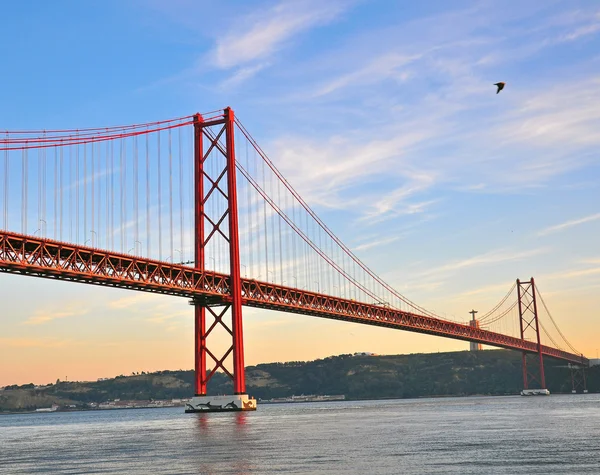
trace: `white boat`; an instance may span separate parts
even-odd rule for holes
[[[550,391],[547,389],[523,389],[520,394],[523,396],[535,396],[550,395]]]

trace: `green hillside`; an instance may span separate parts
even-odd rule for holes
[[[246,367],[247,392],[254,397],[264,399],[304,394],[344,394],[347,399],[405,398],[432,396],[497,395],[518,394],[522,387],[521,355],[517,352],[502,350],[383,356],[363,356],[343,355],[307,362],[270,363]],[[89,407],[89,403],[98,403],[110,400],[154,400],[191,397],[193,392],[193,371],[180,370],[122,376],[98,382],[59,382],[42,387],[28,385],[7,387],[0,392],[0,411],[32,410],[53,405],[74,405],[80,408]],[[563,362],[547,359],[545,365],[548,389],[553,393],[569,393],[571,389],[571,372]],[[233,392],[231,383],[225,375],[218,373],[209,382],[209,394],[224,394]],[[587,373],[589,392],[600,392],[600,367],[593,367]]]

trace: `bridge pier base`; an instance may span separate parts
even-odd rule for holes
[[[191,399],[189,403],[186,403],[185,410],[186,413],[219,412],[246,411],[255,411],[257,407],[256,399],[250,397],[246,394],[241,394],[239,395],[205,396],[196,396]]]

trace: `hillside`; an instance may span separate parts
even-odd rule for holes
[[[347,399],[410,398],[428,396],[445,396],[518,394],[522,387],[521,354],[506,350],[493,350],[478,352],[461,352],[384,356],[363,356],[343,355],[307,362],[270,363],[246,367],[247,392],[254,397],[264,399],[304,394],[344,394]],[[42,387],[29,385],[7,387],[0,392],[0,411],[34,410],[41,407],[73,405],[81,409],[93,404],[115,399],[128,400],[158,400],[190,397],[193,392],[193,371],[180,370],[123,376],[96,382],[59,382]],[[553,393],[569,393],[571,389],[570,371],[564,363],[547,358],[545,365],[548,388]],[[209,394],[231,393],[232,387],[225,375],[218,373],[209,382]],[[587,374],[589,392],[600,392],[600,367],[593,367]]]

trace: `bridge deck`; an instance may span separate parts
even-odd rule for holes
[[[208,304],[226,303],[229,298],[229,276],[208,271],[202,272],[189,267],[67,243],[0,231],[0,272],[11,273],[165,294],[199,300]],[[364,303],[249,279],[242,279],[243,304],[248,306],[399,329],[534,353],[537,349],[537,343],[457,323],[372,304]],[[571,362],[589,364],[585,357],[542,345],[542,354]]]

